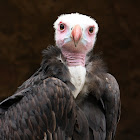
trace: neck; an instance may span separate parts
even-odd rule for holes
[[[85,67],[85,60],[86,54],[77,52],[74,52],[62,51],[62,53],[66,59],[67,65],[70,66],[80,66],[80,65],[84,67]]]

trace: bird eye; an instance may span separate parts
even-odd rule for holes
[[[61,31],[64,30],[65,27],[64,24],[60,24],[60,29]]]
[[[89,29],[89,33],[93,33],[94,29],[94,27],[90,27]]]

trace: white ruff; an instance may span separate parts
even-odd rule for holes
[[[75,98],[76,98],[82,89],[84,85],[85,81],[86,72],[86,68],[82,66],[70,66],[69,68],[68,66],[71,76],[71,81],[72,83],[75,87],[76,88],[72,93],[74,97]]]

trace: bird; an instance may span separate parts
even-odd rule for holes
[[[43,139],[50,140],[111,140],[115,139],[115,135],[118,123],[120,119],[121,111],[121,103],[119,86],[115,77],[107,72],[107,69],[101,57],[93,53],[93,51],[96,40],[99,27],[95,19],[86,15],[78,13],[72,13],[70,14],[64,14],[60,15],[53,25],[55,32],[54,41],[55,39],[55,46],[51,45],[42,51],[43,58],[39,69],[28,79],[21,85],[13,95],[4,100],[0,104],[0,139],[5,140],[39,140]]]

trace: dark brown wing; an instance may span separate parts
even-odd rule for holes
[[[97,75],[95,79],[95,77],[93,77],[93,86],[94,86],[87,96],[83,99],[83,101],[78,104],[86,116],[89,124],[89,128],[90,140],[110,140],[114,139],[115,134],[118,121],[119,121],[120,113],[120,96],[119,87],[117,82],[115,78],[111,75],[107,73],[103,73],[102,75]]]
[[[26,93],[19,102],[17,102],[10,107],[8,109],[5,113],[0,116],[0,139],[5,140],[32,140],[43,139],[45,134],[47,139],[48,140],[60,140],[71,139],[72,136],[74,132],[74,134],[73,138],[82,133],[83,133],[83,136],[81,136],[81,140],[86,137],[88,137],[87,125],[87,121],[84,116],[84,115],[78,107],[77,108],[73,98],[73,97],[68,87],[61,81],[55,78],[48,78],[44,80],[39,84],[33,87],[26,90]],[[86,133],[85,135],[83,132],[84,130]]]
[[[118,84],[115,78],[110,74],[106,74],[105,77],[106,82],[106,86],[105,93],[104,93],[102,98],[104,103],[105,109],[105,114],[107,127],[106,134],[107,132],[106,140],[110,140],[114,139],[117,126],[119,119],[120,119],[121,109],[120,92]]]

